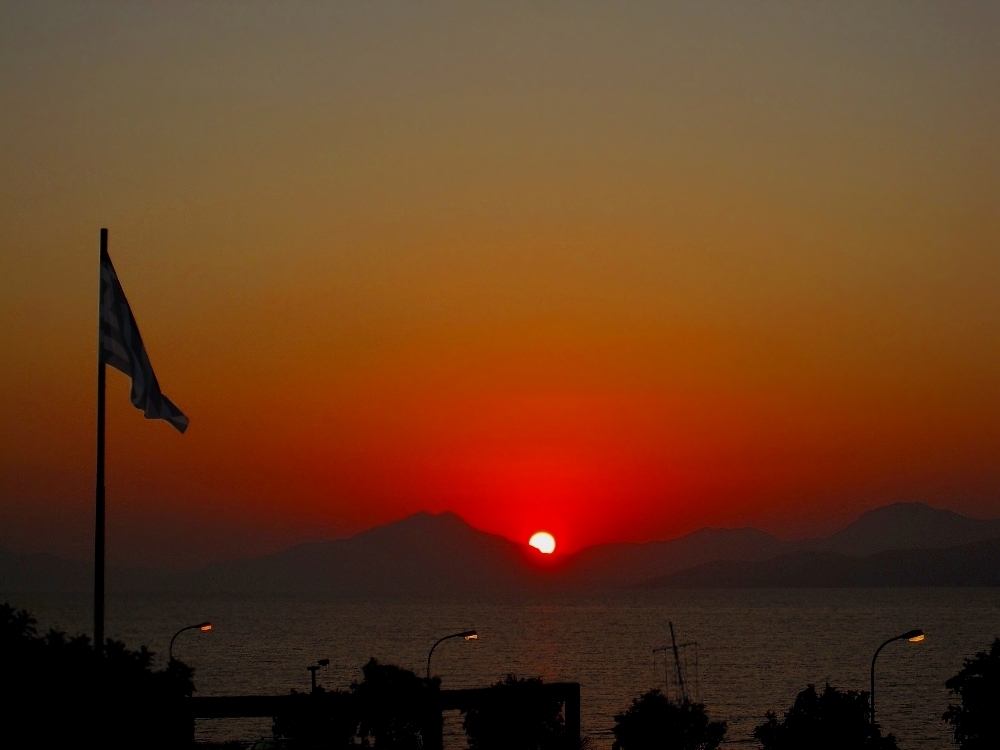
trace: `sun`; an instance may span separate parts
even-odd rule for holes
[[[550,554],[554,551],[556,544],[554,537],[548,532],[540,531],[531,536],[528,544],[544,554]]]

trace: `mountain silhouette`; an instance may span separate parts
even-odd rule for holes
[[[708,563],[729,561],[750,562],[767,560],[794,553],[827,552],[845,556],[862,556],[895,550],[947,548],[1000,537],[1000,520],[978,520],[916,502],[904,502],[881,507],[864,513],[845,528],[827,537],[786,542],[755,528],[727,529],[704,528],[673,540],[640,544],[621,543],[598,545],[581,551],[564,563],[561,579],[566,585],[577,586],[618,587],[631,585]],[[802,561],[820,558],[803,553]]]
[[[421,513],[341,539],[298,545],[275,554],[215,564],[187,574],[111,566],[108,571],[109,591],[294,592],[429,595],[520,592],[555,589],[573,591],[651,586],[853,585],[921,585],[934,579],[940,585],[989,585],[996,567],[988,541],[1000,538],[1000,520],[977,520],[917,503],[900,503],[866,512],[847,527],[827,537],[786,542],[756,529],[702,529],[667,542],[600,544],[561,558],[545,558],[532,548],[474,528],[454,513]],[[92,586],[90,561],[73,561],[46,554],[18,555],[0,549],[0,594],[21,591],[86,591]],[[896,565],[903,565],[898,574],[890,574]],[[923,571],[919,577],[905,571]]]
[[[1000,520],[982,520],[965,517],[952,511],[933,508],[923,503],[907,502],[885,506],[865,512],[858,519],[842,530],[826,538],[814,540],[804,543],[811,549],[836,552],[851,555],[869,555],[891,550],[947,548],[1000,537]]]
[[[790,550],[790,544],[754,528],[727,529],[704,528],[673,540],[640,544],[623,543],[598,545],[582,550],[564,563],[559,577],[565,584],[573,586],[626,586],[639,583],[654,576],[667,574],[703,563],[718,560],[762,560]]]
[[[185,578],[192,588],[226,591],[321,591],[341,593],[379,593],[383,594],[426,593],[437,594],[519,590],[531,586],[536,577],[530,559],[540,553],[524,545],[519,545],[501,536],[479,531],[452,512],[436,514],[421,512],[398,521],[368,530],[346,539],[298,545],[282,552],[260,558],[212,565]]]
[[[93,575],[81,561],[65,559],[49,553],[38,553],[19,555],[0,547],[0,593],[27,591],[75,591],[86,590],[92,586]]]
[[[805,587],[909,587],[1000,586],[1000,539],[992,539],[944,549],[892,550],[864,556],[854,556],[831,552],[815,551],[797,552],[758,562],[716,561],[646,581],[642,588],[782,588]]]
[[[73,592],[90,591],[93,586],[93,562],[69,559],[48,553],[34,553],[18,555],[0,546],[0,598],[9,593],[20,592]],[[137,592],[170,589],[177,583],[174,574],[154,569],[116,566],[108,566],[106,573],[108,589],[123,592]]]

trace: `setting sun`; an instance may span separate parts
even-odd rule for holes
[[[548,532],[541,531],[534,534],[529,541],[529,545],[535,548],[540,552],[544,554],[550,554],[554,551],[556,544],[554,537]]]

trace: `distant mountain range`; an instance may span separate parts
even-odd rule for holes
[[[333,594],[428,594],[512,593],[554,589],[574,591],[604,589],[682,587],[888,586],[1000,586],[1000,520],[978,520],[918,503],[900,503],[869,511],[842,530],[828,537],[787,542],[755,529],[702,529],[677,539],[643,544],[618,543],[594,546],[559,560],[544,559],[532,548],[473,528],[453,513],[419,514],[344,539],[299,545],[276,554],[212,565],[189,574],[113,567],[108,572],[108,588],[113,591],[276,592],[325,592]],[[0,595],[20,591],[81,591],[91,588],[91,564],[46,554],[16,555],[0,549]]]
[[[477,591],[517,591],[531,586],[537,577],[536,567],[529,559],[539,555],[533,548],[517,544],[504,537],[476,530],[455,514],[448,512],[435,515],[422,512],[398,521],[368,530],[346,539],[298,545],[279,553],[251,560],[241,560],[212,565],[184,577],[191,588],[232,591],[328,591],[342,593],[373,593],[392,594],[415,593],[467,593]]]
[[[992,539],[965,545],[940,549],[896,550],[858,557],[834,552],[811,551],[797,552],[758,562],[715,561],[643,582],[643,588],[756,588],[833,587],[895,587],[1000,586],[1000,539]]]
[[[897,503],[866,512],[850,525],[828,537],[804,542],[805,548],[857,556],[870,555],[893,550],[924,549],[937,549],[958,546],[1000,537],[1000,519],[984,520],[969,518],[947,510],[936,509],[921,503]]]

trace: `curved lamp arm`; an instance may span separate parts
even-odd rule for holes
[[[198,629],[204,632],[211,631],[213,626],[211,622],[204,622],[199,624],[187,626],[181,629],[174,634],[170,641],[168,652],[170,662],[174,661],[172,654],[172,650],[174,642],[179,635],[187,630]]]
[[[446,640],[461,637],[465,639],[466,641],[478,639],[478,633],[474,629],[453,634],[443,637],[436,641],[429,651],[427,659],[427,667],[426,676],[429,681],[431,675],[431,657],[437,646]]]
[[[881,650],[887,645],[895,641],[906,639],[912,642],[919,642],[925,639],[926,636],[922,630],[916,629],[889,639],[880,645],[873,656],[871,664],[870,716],[873,728],[875,724],[875,666],[876,660]]]

